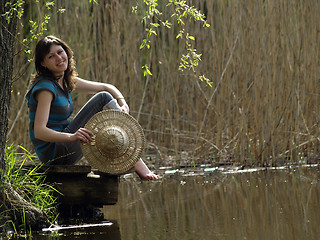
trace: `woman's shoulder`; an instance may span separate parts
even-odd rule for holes
[[[53,78],[48,76],[40,76],[36,78],[35,77],[34,83],[33,81],[32,86],[39,85],[39,84],[43,84],[54,85],[54,81],[55,82]]]
[[[33,91],[37,91],[42,89],[46,90],[45,89],[52,91],[55,91],[56,87],[55,81],[51,78],[45,77],[41,77],[37,79],[36,80],[33,84]]]
[[[44,76],[39,76],[39,77],[35,79],[27,94],[26,93],[26,98],[29,98],[37,92],[42,90],[46,90],[52,92],[55,96],[56,92],[56,85],[53,78],[48,77]]]

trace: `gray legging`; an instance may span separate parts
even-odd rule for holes
[[[71,122],[62,132],[70,133],[74,133],[80,128],[84,127],[91,117],[97,113],[103,110],[105,106],[110,109],[120,109],[120,108],[116,101],[110,93],[104,91],[98,93],[91,98],[82,108],[74,118]],[[56,144],[56,154],[54,160],[50,161],[47,165],[71,165],[77,163],[81,159],[83,155],[81,150],[80,141],[75,142],[71,142],[54,143],[52,144]]]

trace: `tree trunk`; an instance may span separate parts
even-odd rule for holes
[[[6,170],[6,165],[5,150],[7,137],[8,121],[8,114],[10,102],[11,90],[11,86],[13,70],[14,46],[17,28],[17,13],[14,11],[9,23],[8,23],[4,14],[12,8],[9,3],[13,4],[17,2],[17,0],[0,0],[0,16],[1,20],[0,37],[0,53],[1,57],[0,68],[0,175],[2,181],[0,184],[0,223],[1,227],[5,223],[9,222],[8,220],[20,222],[17,219],[25,213],[25,222],[22,223],[28,226],[36,226],[40,227],[43,225],[47,226],[50,223],[44,213],[21,197],[18,192],[15,191],[5,177],[3,177]]]
[[[30,227],[34,230],[41,230],[42,228],[50,226],[50,223],[47,217],[41,210],[36,207],[31,203],[22,198],[20,194],[11,187],[11,183],[7,182],[3,194],[3,201],[2,205],[0,209],[3,209],[7,213],[5,218],[0,220],[0,223],[5,224],[4,222],[9,219],[15,223],[21,225],[25,224],[26,227]]]
[[[2,15],[11,7],[5,4],[9,2],[14,3],[18,0],[0,0],[0,15],[1,19],[0,38],[0,50],[1,60],[0,64],[1,68],[0,73],[0,175],[4,172],[6,167],[5,156],[4,152],[7,138],[8,118],[8,113],[10,101],[11,91],[11,84],[13,68],[14,48],[14,43],[16,35],[17,17],[15,11],[9,23],[7,21],[5,16]]]

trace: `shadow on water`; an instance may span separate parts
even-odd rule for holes
[[[121,179],[119,187],[119,202],[113,206],[104,206],[103,211],[106,219],[115,219],[116,223],[113,230],[109,227],[105,228],[91,229],[83,233],[75,231],[67,232],[55,238],[33,238],[38,239],[118,239],[126,240],[131,239],[202,239],[286,239],[320,239],[320,231],[319,227],[320,219],[320,195],[319,172],[318,168],[299,168],[295,169],[234,173],[219,171],[213,171],[205,173],[182,172],[178,171],[171,174],[164,174],[162,180],[155,182],[141,182],[130,175]]]

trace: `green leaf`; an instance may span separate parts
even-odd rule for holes
[[[160,26],[160,24],[156,23],[150,23],[150,25],[156,28]]]
[[[132,9],[132,13],[138,14],[137,13],[138,6],[133,6]]]
[[[56,11],[59,13],[65,13],[66,9],[62,8],[61,8]]]
[[[94,3],[98,5],[98,1],[97,0],[93,0]],[[92,0],[89,0],[89,3],[92,3]]]
[[[141,67],[143,68],[141,69],[144,69],[144,75],[145,77],[148,73],[148,75],[152,75],[151,71],[150,71],[148,66],[146,65],[145,65]]]
[[[146,70],[149,75],[152,75],[151,71],[147,68]]]

